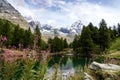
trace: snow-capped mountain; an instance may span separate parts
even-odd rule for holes
[[[38,21],[30,21],[29,24],[33,29],[37,26],[41,27],[40,26],[40,22]]]
[[[63,33],[70,33],[70,29],[61,27],[59,31]]]
[[[38,25],[43,36],[43,38],[46,42],[48,38],[53,38],[55,36],[66,38],[68,41],[68,42],[72,42],[74,38],[74,36],[80,34],[82,30],[82,24],[80,20],[74,23],[70,26],[57,28],[54,26],[47,24],[40,24],[40,22],[39,21],[35,21],[31,19],[32,20],[28,20],[30,21],[29,24],[33,30],[35,29],[36,25]]]
[[[70,26],[65,27],[57,28],[51,25],[47,24],[40,24],[40,22],[38,21],[33,21],[33,20],[29,22],[30,26],[33,28],[34,28],[38,25],[40,29],[42,34],[44,35],[45,34],[46,35],[47,34],[51,35],[49,34],[53,34],[57,33],[59,35],[77,35],[81,33],[82,28],[82,24],[80,20],[74,23]]]
[[[41,30],[48,30],[49,31],[53,29],[53,26],[47,24],[43,24],[41,27]]]
[[[70,33],[74,34],[78,34],[77,35],[81,33],[82,29],[82,25],[83,26],[80,20],[76,22],[71,25],[70,29]]]
[[[66,33],[70,35],[70,34],[73,35],[77,35],[81,33],[82,29],[82,24],[80,20],[74,23],[70,26],[64,27],[66,28],[61,27],[59,31],[63,33]]]

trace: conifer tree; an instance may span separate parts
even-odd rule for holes
[[[94,44],[92,39],[91,36],[91,32],[89,28],[90,27],[85,27],[84,25],[80,38],[80,46],[81,54],[82,52],[84,56],[90,57],[91,53],[93,53],[94,48]]]
[[[34,36],[37,42],[36,44],[38,48],[39,47],[40,49],[41,43],[41,35],[40,30],[38,25],[37,25],[34,32]]]
[[[117,36],[117,30],[115,25],[113,28],[113,33],[116,38]]]
[[[91,37],[93,41],[96,45],[100,43],[98,42],[99,38],[99,32],[97,27],[96,27],[91,23],[89,23],[87,27],[89,27],[89,28],[91,32]]]
[[[33,45],[33,37],[34,37],[32,33],[31,32],[30,26],[28,30],[25,30],[24,37],[24,41],[25,47],[29,47]]]
[[[114,29],[113,31],[111,28],[112,27],[109,27],[108,31],[109,29],[110,39],[112,42],[115,38],[116,37],[114,33]]]
[[[118,22],[118,36],[120,36],[120,24]]]
[[[68,48],[68,44],[66,39],[64,39],[64,48]]]
[[[12,44],[12,45],[18,47],[19,42],[19,38],[21,37],[18,37],[22,34],[19,33],[19,25],[15,26],[13,33]]]
[[[53,39],[49,38],[48,41],[48,45],[50,45],[50,50],[52,53],[53,49]]]
[[[59,52],[61,49],[60,43],[61,45],[60,39],[56,36],[54,39],[54,48],[55,52]]]
[[[60,50],[61,52],[64,48],[64,42],[62,37],[60,40],[59,38],[60,43],[59,44]]]
[[[1,29],[2,34],[1,35],[6,37],[7,39],[6,45],[10,45],[11,43],[12,33],[11,29],[12,30],[11,26],[9,22],[10,21],[5,21],[4,24]]]
[[[102,51],[106,51],[104,50],[107,49],[109,47],[110,43],[110,36],[109,29],[108,31],[107,25],[104,19],[103,18],[101,22],[100,22],[99,35],[99,40],[100,48]]]
[[[51,52],[59,52],[63,50],[64,48],[64,42],[63,38],[58,38],[57,36],[55,37],[54,38],[54,39],[49,38],[48,40],[48,44],[50,44]]]
[[[37,25],[35,29],[35,35],[38,35],[39,38],[41,38],[41,35],[39,26]]]
[[[24,48],[27,44],[25,42],[26,36],[25,38],[25,33],[24,29],[20,28],[18,32],[19,40],[18,45],[19,47],[19,44],[24,45]]]
[[[77,49],[81,46],[78,44],[80,44],[79,40],[79,36],[75,35],[75,37],[73,41],[72,46],[74,51],[77,52]]]

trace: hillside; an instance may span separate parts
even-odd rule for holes
[[[0,18],[8,20],[17,25],[19,24],[21,28],[28,29],[29,25],[27,22],[15,8],[9,3],[7,2],[9,1],[4,0],[0,0]]]
[[[109,51],[110,49],[110,54],[109,55],[110,57],[120,59],[120,38],[117,38],[111,45]]]

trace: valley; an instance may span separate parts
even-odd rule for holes
[[[78,0],[48,0],[50,1],[44,0],[20,0],[22,1],[16,0],[15,2],[12,0],[0,0],[0,80],[120,80],[120,25],[119,20],[115,19],[113,20],[113,14],[116,14],[118,18],[119,16],[115,10],[115,13],[110,11],[115,8],[106,8],[107,5],[101,8],[103,6],[102,2],[105,3],[109,3],[101,1],[99,4],[90,0],[84,0],[86,1]],[[95,12],[90,10],[97,10],[97,14]],[[112,20],[115,25],[111,24]],[[90,5],[89,8],[85,4]],[[91,19],[91,14],[94,19]],[[80,10],[77,13],[76,10]],[[98,22],[98,25],[95,24]],[[99,12],[102,9],[100,13]],[[99,17],[97,16],[99,14]],[[95,4],[97,5],[92,5]],[[112,19],[111,18],[112,15]]]

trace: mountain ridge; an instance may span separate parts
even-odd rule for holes
[[[52,31],[57,30],[59,32],[63,32],[61,33],[68,34],[77,35],[81,34],[82,28],[82,22],[79,20],[75,22],[70,26],[66,27],[63,27],[57,28],[51,25],[47,24],[40,24],[40,22],[38,21],[31,20],[29,23],[32,28],[34,28],[38,25],[41,31],[42,32],[47,31],[48,32],[52,32],[50,31],[54,32]]]
[[[28,21],[32,29],[36,29],[34,28],[38,25],[42,34],[43,37],[46,42],[48,38],[54,38],[54,36],[63,37],[61,38],[66,38],[69,43],[71,43],[73,40],[75,35],[80,35],[82,30],[82,26],[83,26],[81,21],[79,20],[75,22],[70,26],[66,27],[57,28],[51,25],[47,24],[40,24],[40,22],[38,21],[30,20]]]
[[[6,0],[0,0],[0,17],[1,19],[5,19],[8,20],[17,25],[19,24],[21,28],[26,29],[30,28],[29,27],[29,24],[28,23],[18,11]]]

